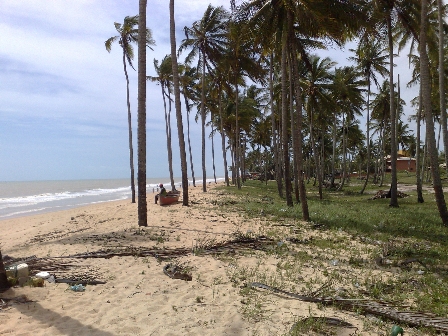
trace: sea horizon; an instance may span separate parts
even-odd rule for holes
[[[112,201],[131,199],[131,187],[129,178],[124,178],[120,179],[91,179],[69,180],[49,180],[27,181],[0,181],[0,220],[22,217],[81,207],[87,205]],[[171,186],[170,177],[162,178],[147,178],[146,190],[148,194],[153,193],[158,191],[158,185],[162,182],[169,191]],[[176,188],[181,189],[181,177],[174,178]],[[202,185],[202,180],[196,179],[196,185]],[[214,182],[214,178],[207,178],[207,183]],[[222,181],[224,178],[219,177],[216,181]],[[138,187],[136,182],[135,188],[137,193]],[[189,180],[189,185],[192,186],[192,180]]]

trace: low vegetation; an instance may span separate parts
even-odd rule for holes
[[[244,267],[237,258],[230,262],[229,277],[235,286],[241,287],[243,314],[247,319],[258,321],[269,317],[269,312],[262,309],[268,296],[244,286],[256,281],[284,290],[305,295],[319,296],[320,295],[367,299],[392,303],[405,306],[409,310],[435,314],[445,318],[448,313],[448,244],[448,229],[442,225],[431,189],[424,191],[424,204],[417,203],[416,190],[406,190],[407,197],[399,200],[399,208],[389,208],[389,199],[370,199],[381,188],[370,184],[364,194],[359,194],[361,183],[352,182],[341,191],[325,191],[323,200],[319,200],[316,188],[310,182],[307,186],[311,222],[301,222],[301,205],[287,207],[284,199],[278,196],[277,187],[274,181],[267,183],[250,180],[245,182],[241,191],[234,187],[220,187],[223,201],[217,204],[225,211],[234,211],[259,223],[259,232],[249,234],[265,236],[278,241],[276,248],[263,252],[256,267],[250,268]],[[300,328],[300,333],[324,328],[319,326],[323,322],[308,320],[297,324],[296,329]],[[365,328],[382,328],[388,319],[379,319],[365,322]],[[270,254],[278,259],[276,270],[265,267],[264,261]],[[399,176],[399,183],[412,183],[414,177],[403,174]],[[436,334],[434,330],[420,327],[417,333]],[[311,277],[296,276],[300,274],[307,274],[308,269],[313,269]]]

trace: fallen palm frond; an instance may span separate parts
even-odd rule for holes
[[[146,257],[153,256],[160,260],[166,260],[187,255],[193,252],[190,248],[163,249],[157,248],[148,249],[148,248],[128,246],[126,247],[116,247],[108,249],[65,256],[37,258],[36,256],[20,259],[10,258],[5,264],[6,268],[10,265],[25,262],[32,268],[43,268],[40,270],[48,270],[52,268],[69,267],[73,266],[72,264],[62,263],[57,263],[56,259],[76,259],[99,258],[107,259],[116,256],[123,256]],[[238,237],[235,239],[215,244],[214,245],[208,244],[200,247],[203,254],[217,254],[237,250],[264,250],[267,246],[277,243],[273,240],[265,237],[250,238],[246,237]]]
[[[154,257],[160,261],[164,261],[194,253],[203,255],[227,253],[233,253],[237,250],[242,251],[263,250],[276,243],[274,240],[263,237],[252,238],[244,236],[238,236],[232,240],[214,244],[204,244],[195,249],[186,248],[168,249],[136,247],[131,246],[123,247],[117,247],[96,251],[56,257],[47,257],[39,258],[34,256],[23,258],[16,258],[8,257],[4,262],[6,267],[26,262],[30,273],[37,273],[43,271],[52,273],[58,275],[58,277],[67,278],[74,281],[96,281],[100,275],[93,270],[89,265],[81,264],[79,259],[98,258],[108,259],[116,256],[121,257],[129,256],[138,257]],[[81,268],[85,269],[81,271],[73,271]]]
[[[390,191],[380,190],[374,195],[374,196],[370,198],[372,200],[384,198],[391,198]],[[409,195],[399,191],[397,191],[397,197],[400,198],[404,198],[409,197]]]
[[[336,297],[319,297],[307,296],[289,292],[261,283],[253,282],[247,286],[266,289],[275,293],[285,295],[302,301],[309,302],[318,303],[326,305],[334,305],[340,308],[348,310],[354,310],[361,311],[366,314],[371,314],[384,317],[391,320],[401,323],[405,323],[411,326],[424,327],[428,327],[443,332],[448,332],[448,319],[431,314],[422,312],[401,311],[397,309],[398,308],[390,303],[379,301],[374,301],[366,299],[347,299]]]

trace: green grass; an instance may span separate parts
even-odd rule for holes
[[[307,186],[308,202],[311,223],[324,225],[328,229],[342,229],[354,234],[371,236],[371,238],[386,241],[391,237],[413,238],[422,239],[435,243],[443,243],[447,237],[448,229],[441,224],[441,220],[432,194],[424,193],[425,203],[417,203],[416,192],[411,192],[409,197],[399,199],[399,208],[389,207],[389,199],[383,199],[371,200],[373,191],[380,190],[377,186],[369,186],[363,195],[358,194],[362,186],[345,186],[342,192],[324,190],[324,200],[319,200],[316,188],[310,182]],[[293,219],[301,220],[302,216],[302,210],[300,204],[296,204],[292,207],[286,206],[286,201],[278,196],[277,189],[275,182],[271,181],[266,185],[257,181],[247,181],[241,190],[229,186],[228,191],[240,197],[240,201],[233,204],[249,216],[258,217],[261,213],[274,220]],[[380,189],[387,189],[387,184]]]
[[[372,246],[369,256],[370,264],[358,256],[358,251],[345,251],[345,255],[349,255],[348,264],[356,268],[364,268],[369,271],[375,255],[379,255],[382,246],[382,255],[390,261],[390,267],[399,268],[399,273],[394,279],[372,278],[362,285],[372,298],[386,298],[392,301],[400,301],[411,297],[413,309],[445,316],[448,312],[448,288],[445,284],[448,279],[448,228],[442,225],[433,194],[424,191],[424,203],[418,203],[415,191],[405,192],[411,196],[398,200],[399,208],[389,207],[389,199],[370,200],[374,193],[381,189],[386,191],[389,187],[387,179],[382,187],[370,184],[363,195],[359,194],[363,182],[354,180],[340,191],[324,190],[323,199],[319,200],[317,187],[312,186],[312,181],[306,185],[310,219],[309,223],[301,222],[302,212],[300,203],[288,208],[285,200],[279,197],[276,182],[246,181],[240,191],[235,187],[219,187],[221,192],[225,193],[223,200],[217,204],[226,209],[239,212],[243,216],[258,218],[269,226],[264,230],[275,237],[275,225],[281,225],[298,229],[304,228],[332,233],[331,238],[314,238],[307,247],[311,251],[334,251],[334,256],[339,254],[349,247],[350,240],[356,240]],[[295,274],[303,261],[292,264],[285,259],[277,265],[287,273],[292,270]],[[400,173],[398,177],[398,183],[415,184],[415,175]],[[398,267],[400,261],[415,257],[420,262]],[[346,238],[342,239],[336,233],[341,231],[346,232]],[[254,276],[238,273],[245,280]],[[300,251],[302,257],[308,261],[309,255]],[[323,253],[321,263],[325,257]]]

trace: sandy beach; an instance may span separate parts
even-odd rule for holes
[[[281,279],[283,271],[277,272],[278,265],[284,261],[277,255],[264,253],[253,247],[242,254],[229,247],[222,254],[200,253],[209,247],[232,239],[239,234],[262,234],[269,230],[292,230],[288,226],[267,228],[269,224],[266,218],[251,219],[240,213],[221,211],[218,201],[228,196],[211,184],[207,193],[203,193],[201,187],[190,188],[190,207],[183,207],[181,203],[165,206],[155,205],[153,193],[148,195],[148,227],[139,228],[137,224],[137,206],[128,200],[103,203],[65,211],[1,221],[0,243],[3,255],[18,258],[34,256],[52,261],[56,267],[52,273],[57,277],[88,278],[104,281],[104,284],[86,285],[84,292],[74,292],[67,283],[45,283],[44,287],[14,287],[1,294],[0,298],[18,298],[25,294],[27,302],[11,301],[0,310],[0,335],[96,335],[101,336],[124,335],[287,335],[296,320],[309,316],[337,318],[351,324],[353,327],[337,327],[336,335],[386,335],[392,324],[381,324],[373,317],[285,297],[260,289],[250,289],[251,295],[242,296],[244,282],[267,280],[272,273]],[[143,251],[161,251],[153,254],[122,256],[118,255],[107,258],[55,258],[102,250],[117,251],[129,251],[134,248]],[[296,292],[301,292],[300,282],[314,278],[317,289],[324,285],[317,280],[324,271],[310,262],[301,269],[295,269],[297,282]],[[192,281],[170,278],[162,269],[170,262],[191,275]],[[310,238],[312,234],[295,222],[303,237]],[[412,328],[407,328],[406,335],[423,335]],[[340,272],[357,272],[340,267]],[[179,253],[171,259],[167,259],[174,251]]]

